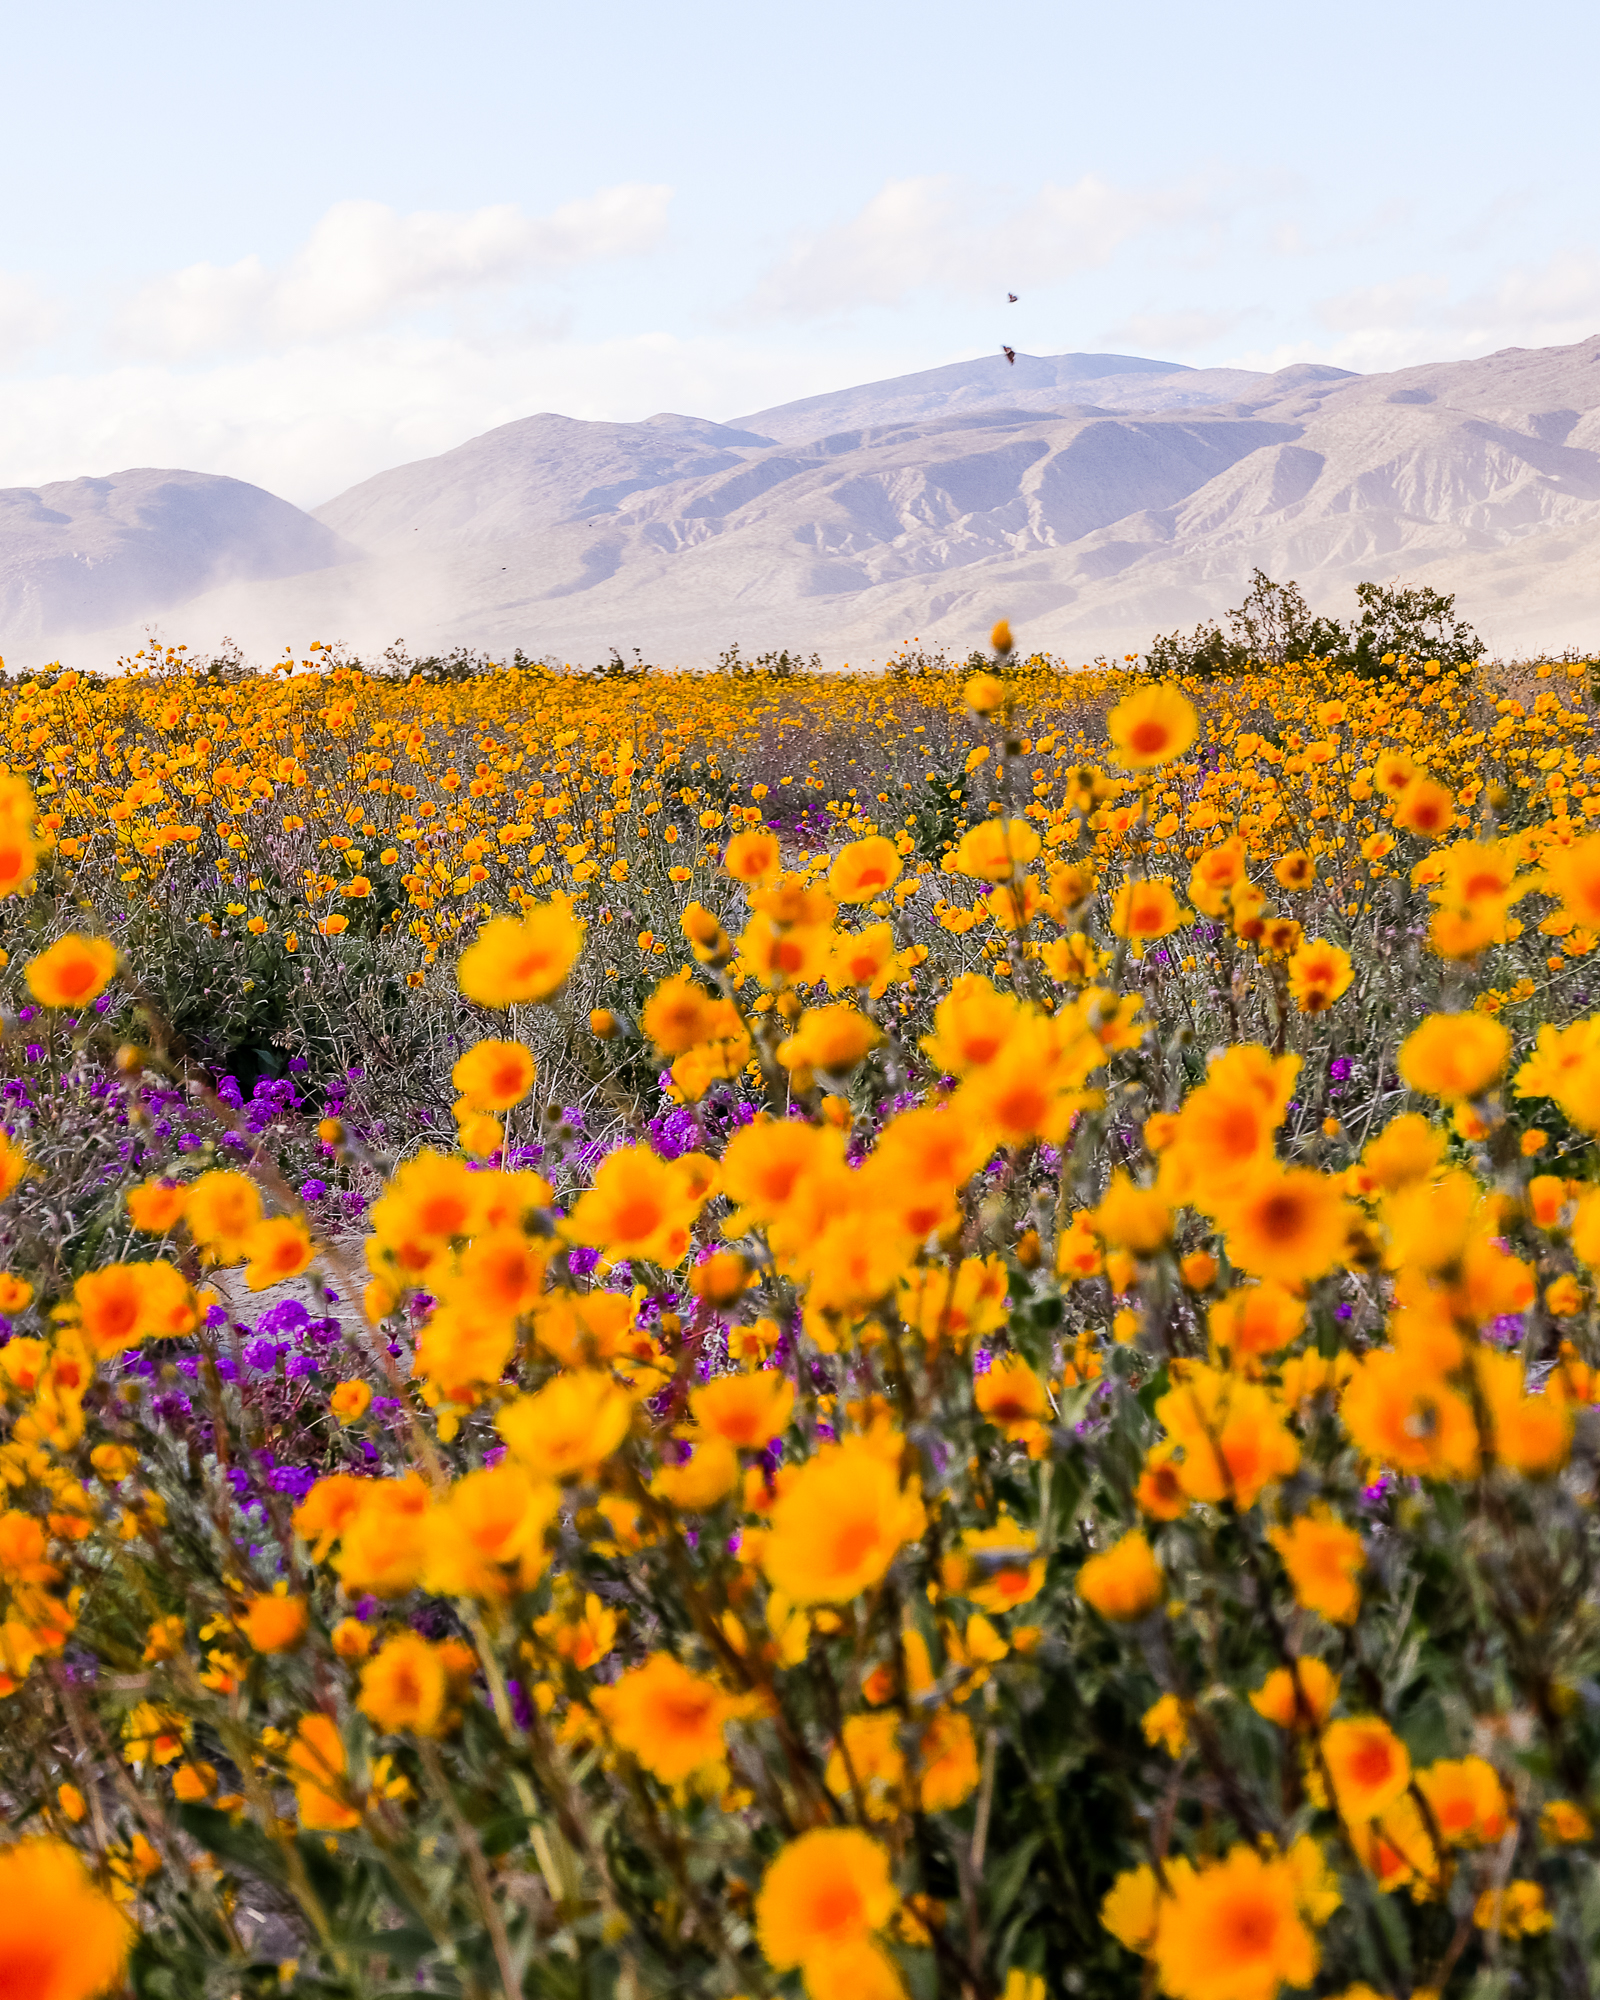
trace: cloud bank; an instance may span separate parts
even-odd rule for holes
[[[1008,203],[951,174],[889,181],[856,214],[834,227],[796,238],[785,256],[760,277],[748,301],[753,312],[767,317],[804,320],[876,306],[896,308],[921,291],[972,298],[1052,284],[1107,265],[1124,244],[1193,223],[1207,212],[1210,197],[1199,185],[1147,188],[1119,186],[1091,173],[1068,185],[1045,184],[1026,201]]]
[[[1477,217],[1470,255],[1454,237],[1420,232],[1412,202],[1397,196],[1340,211],[1290,175],[1255,175],[1200,157],[1178,177],[1139,179],[1111,168],[1004,189],[965,173],[908,174],[871,183],[855,206],[794,233],[728,242],[713,208],[686,215],[671,186],[644,173],[544,209],[507,202],[410,211],[366,198],[335,201],[286,252],[189,263],[135,275],[118,289],[92,270],[68,298],[23,271],[0,272],[0,487],[156,464],[235,474],[309,506],[382,468],[443,450],[491,427],[542,410],[632,421],[664,409],[717,418],[1014,345],[1023,352],[1118,351],[1194,363],[1271,369],[1306,359],[1369,372],[1515,347],[1569,343],[1600,327],[1600,256],[1590,244],[1532,245],[1523,210],[1510,199]]]
[[[386,324],[410,312],[478,291],[585,264],[638,256],[658,246],[666,232],[671,189],[664,185],[623,184],[565,205],[544,216],[528,216],[508,203],[456,214],[424,212],[403,215],[377,201],[346,200],[330,208],[295,255],[275,270],[252,254],[228,266],[199,262],[144,285],[116,317],[113,342],[131,356],[177,362],[230,351],[278,349],[305,342],[324,342]]]

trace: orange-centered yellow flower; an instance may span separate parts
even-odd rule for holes
[[[1233,1261],[1248,1272],[1286,1284],[1308,1283],[1330,1270],[1338,1260],[1347,1238],[1348,1211],[1337,1183],[1307,1168],[1282,1168],[1273,1162],[1264,1164],[1217,1205]]]
[[[190,1185],[184,1213],[191,1233],[208,1261],[226,1264],[238,1262],[247,1254],[249,1239],[261,1218],[261,1199],[255,1184],[247,1176],[223,1170],[206,1172]]]
[[[1600,835],[1592,835],[1565,848],[1553,846],[1544,857],[1545,874],[1550,890],[1562,899],[1564,912],[1575,924],[1600,929]]]
[[[902,872],[902,861],[893,844],[882,835],[872,835],[845,846],[835,859],[828,878],[828,889],[835,901],[844,904],[871,902],[895,882]]]
[[[178,1269],[171,1263],[153,1261],[106,1265],[85,1273],[74,1286],[73,1299],[85,1337],[95,1355],[103,1359],[146,1338],[170,1338],[192,1331],[196,1320],[194,1297]]]
[[[1307,1730],[1321,1727],[1331,1712],[1339,1692],[1339,1680],[1321,1660],[1310,1656],[1297,1659],[1292,1670],[1282,1666],[1270,1672],[1261,1686],[1249,1695],[1251,1706],[1266,1719],[1285,1729]]]
[[[1131,1622],[1143,1617],[1159,1603],[1165,1591],[1165,1579],[1145,1536],[1137,1530],[1126,1534],[1108,1550],[1088,1558],[1078,1572],[1077,1593],[1105,1618],[1113,1622]]]
[[[760,1450],[786,1429],[794,1404],[794,1386],[786,1375],[773,1369],[758,1373],[722,1375],[691,1394],[690,1405],[693,1419],[705,1432],[741,1449]]]
[[[361,1817],[344,1784],[348,1758],[337,1724],[327,1715],[312,1713],[301,1719],[285,1759],[296,1794],[296,1801],[302,1826],[311,1831],[330,1832],[346,1831],[360,1824]]]
[[[997,1357],[987,1372],[975,1378],[974,1395],[978,1410],[1009,1439],[1027,1441],[1052,1411],[1045,1383],[1021,1356],[1009,1354]]]
[[[534,907],[520,921],[506,916],[490,920],[462,955],[457,969],[461,993],[482,1005],[501,1008],[520,1002],[544,1001],[560,989],[577,957],[583,941],[583,925],[560,902]]]
[[[309,1618],[308,1607],[305,1598],[286,1594],[268,1593],[252,1597],[239,1619],[239,1625],[252,1648],[259,1653],[277,1653],[291,1651],[300,1644],[308,1628]]]
[[[1337,945],[1322,939],[1304,941],[1293,953],[1288,962],[1289,990],[1300,1012],[1310,1014],[1323,1013],[1345,993],[1353,982],[1354,972],[1349,954]]]
[[[125,1197],[130,1219],[134,1227],[144,1233],[167,1234],[182,1217],[187,1199],[187,1189],[155,1179],[128,1190]]]
[[[997,882],[1008,880],[1041,852],[1041,837],[1032,824],[1024,819],[988,819],[972,827],[963,835],[949,864],[954,873]]]
[[[803,1966],[841,1949],[865,1943],[892,1918],[899,1900],[890,1875],[888,1851],[879,1843],[853,1827],[813,1829],[788,1845],[768,1870],[756,1904],[757,1932],[764,1956],[779,1971]]]
[[[1417,1785],[1428,1804],[1439,1833],[1447,1846],[1476,1847],[1497,1843],[1509,1829],[1511,1814],[1507,1793],[1494,1767],[1481,1757],[1471,1756],[1458,1760],[1442,1759],[1417,1772]]]
[[[1273,1528],[1268,1535],[1285,1567],[1297,1603],[1338,1624],[1354,1621],[1360,1605],[1359,1577],[1367,1559],[1359,1533],[1335,1519],[1327,1507],[1319,1504],[1285,1528]]]
[[[1171,1904],[1162,1913],[1153,1949],[1161,1987],[1176,2000],[1272,2000],[1282,1986],[1305,1987],[1313,1981],[1319,1960],[1316,1941],[1302,1914],[1300,1878],[1289,1857],[1267,1857],[1240,1843],[1221,1862],[1195,1870],[1173,1871]]]
[[[1332,1722],[1321,1738],[1321,1754],[1331,1780],[1340,1812],[1349,1823],[1376,1819],[1406,1791],[1412,1773],[1406,1746],[1380,1717],[1365,1715]]]
[[[363,1669],[358,1707],[384,1732],[405,1731],[424,1736],[439,1733],[448,1694],[448,1678],[443,1651],[414,1632],[403,1632],[387,1642]]]
[[[1429,1015],[1402,1043],[1398,1057],[1401,1077],[1413,1090],[1451,1102],[1480,1096],[1503,1072],[1509,1055],[1511,1038],[1503,1023],[1479,1012]]]
[[[902,1545],[921,1535],[926,1520],[915,1483],[902,1488],[899,1461],[902,1442],[891,1436],[887,1448],[875,1439],[851,1438],[823,1449],[803,1466],[775,1506],[763,1560],[768,1580],[797,1604],[844,1603],[881,1581]]]
[[[1107,729],[1124,767],[1142,770],[1157,767],[1183,754],[1193,744],[1198,732],[1198,716],[1193,706],[1175,686],[1161,684],[1137,690],[1118,703],[1107,718]]]
[[[536,1393],[519,1397],[501,1409],[495,1423],[513,1454],[540,1477],[557,1479],[594,1471],[620,1446],[632,1423],[633,1407],[628,1395],[606,1374],[596,1370],[579,1370],[561,1374]]]
[[[26,963],[23,973],[31,993],[39,1004],[53,1008],[81,1007],[102,994],[117,970],[118,955],[115,946],[105,939],[69,934]]]
[[[733,879],[749,884],[764,882],[777,873],[781,862],[781,851],[777,836],[764,828],[753,828],[735,835],[729,840],[723,855],[723,867]]]
[[[724,1726],[739,1704],[712,1681],[692,1674],[667,1652],[656,1652],[610,1687],[595,1690],[594,1701],[618,1746],[632,1754],[645,1769],[666,1784],[676,1784],[720,1764],[724,1756]]]
[[[342,1423],[359,1422],[372,1402],[372,1389],[367,1382],[357,1379],[348,1379],[338,1383],[329,1398],[329,1410]]]
[[[665,1162],[646,1144],[618,1148],[601,1162],[591,1187],[576,1202],[568,1227],[576,1241],[598,1247],[613,1259],[644,1258],[674,1268],[688,1251],[689,1232],[704,1199],[687,1179],[681,1161]]]
[[[807,1009],[801,1016],[794,1033],[778,1046],[778,1059],[789,1069],[802,1067],[838,1072],[852,1070],[882,1037],[876,1025],[852,1005],[841,1003]]]
[[[1125,882],[1119,886],[1114,898],[1110,926],[1115,935],[1135,940],[1162,938],[1177,930],[1182,914],[1169,878],[1156,878]]]
[[[253,1291],[263,1290],[294,1277],[306,1269],[312,1260],[313,1246],[304,1224],[297,1217],[282,1216],[267,1219],[256,1226],[246,1240],[248,1261],[245,1274],[247,1287]]]
[[[483,1111],[505,1111],[524,1100],[532,1086],[536,1067],[532,1055],[521,1043],[486,1037],[460,1056],[452,1071],[452,1082],[473,1109]]]
[[[1212,1503],[1229,1500],[1242,1509],[1253,1506],[1268,1483],[1291,1475],[1299,1462],[1299,1444],[1284,1422],[1284,1412],[1262,1385],[1207,1365],[1189,1363],[1172,1388],[1156,1402],[1156,1417],[1183,1454],[1177,1481],[1189,1499]]]
[[[1279,1284],[1267,1282],[1234,1289],[1212,1305],[1207,1318],[1213,1347],[1236,1360],[1276,1353],[1295,1339],[1304,1330],[1306,1315],[1304,1302]]]
[[[55,1839],[24,1840],[0,1849],[0,1994],[11,2000],[91,2000],[119,1981],[133,1934],[113,1902],[95,1885],[74,1849]]]

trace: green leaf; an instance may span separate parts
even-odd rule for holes
[[[295,1839],[307,1876],[318,1898],[330,1912],[338,1911],[344,1904],[352,1888],[359,1880],[358,1871],[336,1854],[330,1854],[321,1836],[302,1832]]]
[[[281,1852],[250,1819],[244,1819],[236,1823],[231,1815],[204,1805],[186,1804],[178,1806],[177,1817],[185,1832],[222,1860],[279,1886],[286,1884],[286,1870]]]
[[[1147,1417],[1154,1418],[1155,1405],[1167,1392],[1170,1385],[1167,1367],[1164,1362],[1157,1370],[1140,1388],[1136,1393],[1137,1400]]]
[[[516,1812],[495,1815],[484,1822],[478,1829],[479,1842],[486,1856],[496,1858],[526,1839],[529,1821],[524,1813]]]
[[[413,1926],[398,1926],[391,1929],[371,1930],[339,1935],[337,1940],[340,1950],[351,1955],[382,1957],[403,1968],[414,1967],[437,1947],[433,1938],[427,1931]]]
[[[938,2000],[939,1982],[937,1958],[932,1950],[901,1948],[895,1955],[904,1975],[906,1984],[913,2000]]]
[[[1399,1730],[1414,1764],[1420,1766],[1451,1754],[1452,1734],[1448,1718],[1438,1697],[1430,1692],[1408,1708],[1399,1721]]]
[[[986,1901],[988,1921],[993,1926],[1000,1925],[1026,1880],[1033,1858],[1043,1839],[1043,1834],[1034,1834],[1024,1838],[998,1863],[991,1862],[986,1870]]]

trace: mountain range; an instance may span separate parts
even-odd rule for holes
[[[462,646],[592,663],[614,650],[667,664],[702,664],[736,641],[747,657],[780,646],[864,665],[914,640],[965,652],[1004,613],[1024,643],[1067,656],[1120,653],[1237,603],[1253,568],[1300,582],[1315,609],[1346,611],[1357,580],[1424,582],[1449,590],[1495,652],[1514,653],[1600,641],[1600,339],[1366,376],[1306,363],[1267,374],[1100,353],[970,360],[758,411],[721,423],[671,413],[623,424],[540,414],[504,425],[440,455],[377,474],[307,514],[245,482],[192,472],[143,470],[0,492],[0,651],[16,665],[59,657],[94,665],[129,649],[149,620],[200,650],[230,635],[257,658],[340,638],[368,655],[399,638],[414,655]]]

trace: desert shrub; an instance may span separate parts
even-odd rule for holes
[[[1208,679],[1245,670],[1249,665],[1281,667],[1292,660],[1323,661],[1368,680],[1387,678],[1429,663],[1457,672],[1478,663],[1483,647],[1475,631],[1454,613],[1455,597],[1427,587],[1405,587],[1366,582],[1356,585],[1359,613],[1347,622],[1313,614],[1295,582],[1277,583],[1257,568],[1243,604],[1227,614],[1227,630],[1218,621],[1203,621],[1187,636],[1179,632],[1159,636],[1146,648],[1145,665],[1155,673]]]

